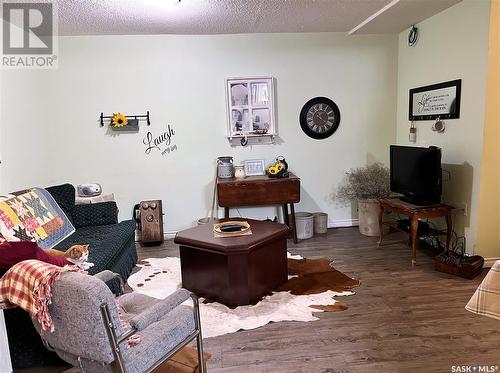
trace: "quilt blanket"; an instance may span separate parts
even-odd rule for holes
[[[0,202],[0,232],[8,241],[36,241],[41,248],[52,248],[73,233],[75,229],[68,218],[61,209],[50,194],[45,189],[39,188],[33,188],[23,193]]]

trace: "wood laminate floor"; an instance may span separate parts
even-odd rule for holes
[[[470,313],[463,308],[488,270],[472,281],[434,271],[432,253],[421,250],[417,253],[417,267],[411,268],[410,253],[404,233],[393,233],[387,236],[382,247],[377,247],[377,238],[361,236],[356,228],[329,229],[327,236],[314,238],[294,244],[288,240],[289,251],[310,258],[328,257],[333,259],[337,269],[363,282],[354,295],[341,299],[350,306],[347,311],[332,313],[318,313],[319,320],[312,322],[283,322],[272,324],[253,330],[239,332],[204,340],[205,349],[213,355],[208,365],[209,372],[319,372],[323,373],[346,372],[451,372],[454,365],[475,365],[500,366],[500,321]],[[176,246],[170,241],[160,248],[143,248],[139,250],[141,258],[179,254]]]
[[[417,254],[417,268],[411,268],[410,253],[403,234],[393,233],[385,238],[383,247],[377,247],[377,239],[360,235],[356,228],[329,229],[327,235],[293,244],[289,239],[289,251],[310,258],[328,257],[334,259],[336,268],[363,282],[354,295],[341,299],[350,306],[347,311],[332,313],[318,313],[319,320],[312,322],[283,322],[272,324],[253,330],[243,331],[204,340],[205,350],[213,354],[207,366],[210,373],[242,372],[310,372],[331,373],[364,372],[451,372],[454,365],[475,365],[500,366],[500,321],[470,313],[463,308],[488,270],[474,280],[467,280],[434,271],[431,253],[419,250]],[[160,247],[142,247],[138,249],[140,259],[178,254],[178,248],[171,240]]]

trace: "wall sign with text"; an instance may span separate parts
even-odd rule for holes
[[[143,140],[143,144],[146,146],[145,150],[145,154],[151,154],[157,152],[162,155],[166,155],[177,150],[177,146],[174,142],[174,138],[175,132],[173,128],[168,124],[166,131],[156,136],[151,132],[149,130]]]
[[[456,119],[460,117],[461,83],[461,79],[415,88],[409,90],[409,120],[413,121],[441,119]]]

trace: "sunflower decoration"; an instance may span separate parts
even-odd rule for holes
[[[276,162],[277,163],[273,166],[269,166],[267,169],[267,173],[272,176],[276,176],[286,167],[282,164],[284,163]]]
[[[267,172],[270,178],[271,177],[277,177],[279,178],[288,176],[288,165],[285,160],[281,155],[280,157],[276,158],[274,165],[272,165],[267,168]]]
[[[268,173],[272,175],[277,175],[283,168],[283,164],[279,163],[276,163],[275,165],[268,167]]]
[[[120,113],[113,113],[112,123],[111,124],[115,127],[119,128],[120,127],[126,126],[128,123],[126,116]]]

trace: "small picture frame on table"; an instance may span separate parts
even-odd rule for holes
[[[244,163],[245,175],[248,176],[260,176],[265,175],[265,161],[262,159],[255,159],[253,160],[245,160]]]

